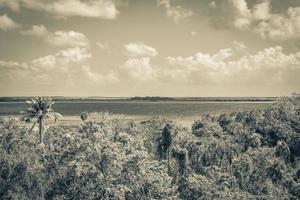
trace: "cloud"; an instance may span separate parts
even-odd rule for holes
[[[150,57],[143,57],[139,58],[129,58],[124,64],[119,67],[121,71],[120,70],[121,77],[127,81],[137,81],[144,82],[155,79],[154,78],[154,71],[153,67],[150,62]]]
[[[103,75],[99,73],[92,72],[91,67],[86,65],[83,65],[82,68],[83,73],[87,78],[87,79],[92,81],[94,83],[109,83],[114,84],[119,82],[119,79],[115,72],[113,71],[112,70],[107,73]]]
[[[195,36],[199,34],[197,31],[192,30],[191,32],[190,30],[190,35]]]
[[[190,56],[185,57],[181,56],[167,56],[164,61],[160,61],[149,56],[141,57],[130,57],[122,64],[113,66],[109,69],[105,68],[97,68],[90,66],[89,61],[92,56],[88,49],[78,47],[65,49],[53,54],[51,54],[34,59],[29,62],[0,61],[0,72],[1,81],[5,81],[5,83],[15,83],[22,84],[29,83],[35,85],[50,85],[58,87],[67,87],[68,84],[74,87],[98,86],[110,84],[120,86],[136,87],[142,89],[142,86],[168,87],[173,86],[185,88],[200,88],[221,89],[240,87],[241,88],[253,88],[258,87],[259,91],[263,91],[267,88],[283,85],[288,88],[296,88],[300,81],[296,78],[300,70],[300,52],[289,53],[285,53],[283,48],[280,46],[269,47],[255,53],[248,53],[244,44],[240,42],[234,41],[231,47],[221,49],[213,54],[202,52],[198,52]]]
[[[300,7],[291,7],[286,10],[285,13],[271,13],[271,0],[263,0],[262,2],[255,4],[251,10],[245,0],[228,0],[233,5],[234,17],[234,25],[237,29],[253,31],[255,33],[259,35],[263,38],[269,38],[273,40],[284,40],[298,38],[300,37]]]
[[[89,41],[87,37],[82,33],[77,32],[73,31],[56,31],[53,33],[48,31],[46,27],[43,25],[35,25],[29,30],[21,31],[21,34],[30,36],[34,36],[43,38],[46,43],[52,46],[63,47],[88,47],[89,45]]]
[[[246,45],[242,42],[234,40],[233,43],[233,48],[237,51],[245,51],[246,49]]]
[[[134,57],[139,57],[156,56],[158,54],[155,48],[152,47],[144,44],[142,43],[129,43],[124,46],[126,51],[129,56]]]
[[[233,50],[229,48],[225,49],[221,49],[220,51],[213,55],[206,53],[199,52],[191,56],[185,58],[180,56],[176,57],[172,57],[170,56],[166,58],[166,59],[170,65],[175,66],[183,66],[183,68],[181,69],[191,72],[200,70],[204,68],[209,70],[213,72],[214,71],[218,72],[222,71],[226,68],[226,64],[225,60],[229,58],[233,55]]]
[[[49,55],[35,59],[31,61],[31,66],[35,68],[51,69],[60,66],[67,66],[67,65],[81,62],[89,58],[91,58],[91,54],[84,48],[74,47],[76,48],[70,48],[63,50],[60,51],[53,55]]]
[[[211,1],[209,4],[209,7],[215,9],[216,7],[216,2],[215,1]]]
[[[89,45],[89,41],[86,36],[82,33],[77,32],[73,31],[57,31],[51,36],[47,38],[47,42],[51,45],[56,46],[60,46],[64,47],[68,46],[71,47],[73,46],[86,47]]]
[[[44,25],[33,25],[31,29],[27,30],[24,30],[20,32],[21,34],[30,36],[43,37],[48,35],[49,33],[47,29]]]
[[[261,84],[261,86],[270,85],[284,81],[288,81],[287,78],[295,71],[300,70],[300,52],[286,54],[281,46],[276,46],[267,48],[252,54],[249,53],[245,44],[238,41],[233,41],[231,47],[222,49],[213,54],[199,52],[187,57],[179,56],[167,56],[164,63],[157,60],[155,64],[150,56],[138,57],[133,57],[126,60],[124,64],[120,65],[115,71],[121,83],[127,82],[132,83],[153,83],[158,84],[162,83],[167,84],[196,85],[201,84],[206,85],[223,84],[233,86],[237,84],[256,85]]]
[[[192,11],[181,7],[182,6],[176,5],[178,6],[171,5],[171,1],[173,0],[157,0],[157,5],[159,6],[163,6],[166,10],[167,17],[171,18],[173,19],[175,23],[177,23],[181,20],[189,17],[193,15],[193,13]]]
[[[5,69],[9,70],[20,69],[24,69],[24,70],[28,69],[28,67],[27,63],[21,63],[13,61],[4,61],[0,60],[0,68],[2,69],[6,68]]]
[[[99,49],[103,51],[110,52],[111,50],[111,48],[109,44],[108,43],[104,43],[98,42],[96,44],[99,48]]]
[[[83,1],[77,0],[55,0],[51,1],[29,0],[1,0],[0,5],[6,6],[14,10],[18,10],[22,7],[33,10],[42,11],[47,13],[54,17],[59,18],[65,18],[78,16],[79,17],[104,18],[102,19],[115,19],[119,13],[114,2],[110,0],[87,0]]]
[[[113,84],[118,83],[119,79],[116,73],[112,70],[105,72],[100,73],[93,71],[87,62],[92,56],[86,48],[75,47],[58,51],[57,53],[44,56],[34,59],[27,63],[21,63],[13,61],[0,61],[0,76],[2,80],[17,81],[17,82],[28,81],[32,84],[52,85],[56,85],[58,83],[62,83],[74,86],[89,84]]]
[[[235,15],[234,24],[235,27],[239,29],[244,29],[248,27],[251,23],[251,10],[249,9],[245,0],[230,0],[230,1],[232,4],[234,9],[233,11]]]
[[[269,68],[282,69],[294,67],[298,68],[300,64],[300,52],[296,52],[295,54],[286,54],[283,52],[283,48],[280,46],[274,46],[276,47],[272,47],[266,48],[261,51],[260,51],[253,55],[248,55],[243,57],[237,61],[227,63],[230,65],[238,67],[236,68],[251,70],[260,69],[265,68],[263,69]]]
[[[235,54],[235,50],[230,48],[222,49],[214,55],[200,52],[185,58],[180,56],[176,57],[167,57],[166,60],[169,65],[165,69],[160,71],[165,80],[168,77],[174,80],[178,80],[183,82],[196,83],[230,82],[234,82],[238,78],[240,82],[253,80],[261,75],[265,75],[265,80],[260,78],[259,82],[268,82],[269,78],[272,74],[277,76],[277,78],[272,80],[281,80],[284,78],[278,78],[279,75],[294,69],[300,69],[300,51],[293,54],[285,54],[282,47],[278,46],[263,49],[255,54],[246,54],[234,60],[231,60]]]
[[[212,1],[216,4],[212,6],[206,3],[202,3],[202,14],[206,14],[211,24],[216,28],[226,28],[256,34],[264,39],[269,39],[275,41],[295,40],[300,38],[300,4],[292,1],[285,1],[282,3],[276,0],[258,0],[254,1],[244,0],[225,0],[223,1]]]
[[[15,29],[19,27],[20,27],[20,25],[14,21],[5,14],[4,15],[0,15],[0,30],[7,31]]]
[[[300,7],[295,7],[297,8],[289,8],[286,14],[284,15],[276,14],[272,14],[269,19],[268,21],[260,21],[254,28],[254,32],[258,34],[263,38],[268,38],[276,40],[276,39],[283,40],[289,39],[300,38]]]
[[[66,77],[71,75],[74,71],[78,71],[82,62],[86,61],[91,55],[87,50],[87,49],[76,47],[74,48],[70,48],[62,50],[52,55],[52,54],[37,58],[27,63],[22,63],[11,61],[0,61],[0,69],[3,74],[9,76],[14,78],[12,79],[23,79],[20,77],[27,77],[25,78],[34,82],[43,83],[47,83],[52,81],[56,81],[58,79],[62,79],[62,80]]]
[[[270,7],[270,0],[266,0],[258,4],[256,4],[253,8],[252,15],[253,15],[252,17],[256,20],[267,20],[271,17],[270,12],[271,8]]]
[[[9,8],[14,11],[19,11],[20,7],[20,1],[16,0],[0,0],[0,6],[3,5],[1,6],[5,6]]]

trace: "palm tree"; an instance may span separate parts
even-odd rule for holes
[[[29,131],[30,134],[31,132],[37,123],[39,124],[39,143],[43,145],[43,136],[44,132],[45,120],[47,118],[54,118],[56,122],[56,120],[63,117],[62,115],[56,112],[51,108],[54,103],[51,98],[47,97],[37,97],[30,100],[26,101],[27,104],[30,104],[30,108],[29,108],[25,111],[25,115],[24,118],[27,119],[35,119],[34,123]]]

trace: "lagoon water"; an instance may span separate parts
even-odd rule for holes
[[[108,112],[114,114],[119,114],[131,116],[152,116],[175,117],[181,118],[190,117],[194,117],[206,113],[215,113],[232,112],[249,110],[256,109],[261,109],[269,106],[272,102],[214,102],[192,101],[159,101],[155,102],[145,101],[76,101],[72,101],[68,102],[64,101],[62,102],[56,102],[53,106],[56,111],[64,115],[80,115],[81,112],[87,112],[91,113],[96,112]],[[21,111],[27,107],[26,103],[22,102],[0,102],[0,115],[4,116],[11,115],[19,115]]]

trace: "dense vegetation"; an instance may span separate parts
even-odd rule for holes
[[[79,126],[61,126],[56,125],[46,127],[44,138],[44,146],[38,145],[38,133],[29,133],[30,125],[17,119],[2,119],[0,125],[0,199],[7,199],[183,199],[300,199],[300,103],[298,98],[284,98],[263,110],[257,110],[224,114],[216,116],[207,115],[199,116],[199,120],[194,123],[191,130],[178,126],[166,120],[159,119],[141,122],[127,121],[112,117],[105,117],[97,121],[90,121],[87,115]]]

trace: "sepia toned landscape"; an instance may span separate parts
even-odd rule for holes
[[[300,200],[300,1],[294,0],[0,0],[0,199],[7,200],[168,200]]]

